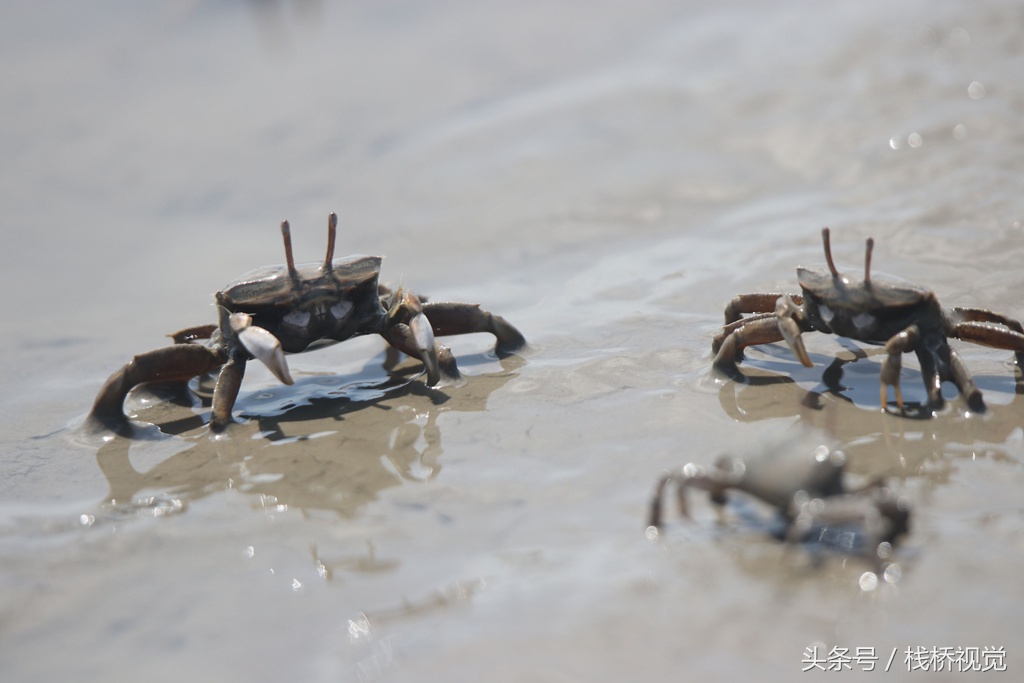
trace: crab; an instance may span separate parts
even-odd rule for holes
[[[802,294],[756,293],[736,296],[725,308],[725,325],[715,336],[712,347],[714,369],[736,378],[743,377],[736,365],[746,347],[785,340],[803,366],[813,367],[800,335],[804,332],[817,331],[884,347],[886,354],[880,373],[880,397],[883,410],[887,410],[888,387],[892,385],[899,414],[905,413],[900,380],[901,354],[913,351],[917,354],[930,408],[934,412],[944,406],[941,383],[952,380],[972,411],[985,412],[983,397],[961,357],[948,343],[948,337],[1015,352],[1016,366],[1024,366],[1024,328],[1018,321],[986,309],[941,307],[933,290],[896,278],[870,272],[874,240],[867,238],[863,279],[841,275],[833,264],[828,227],[821,230],[828,271],[799,267],[796,272]]]
[[[657,481],[648,520],[649,535],[656,536],[663,526],[662,512],[665,489],[671,483],[675,484],[679,509],[683,517],[690,518],[686,494],[688,488],[704,489],[721,512],[724,508],[729,490],[736,490],[757,498],[775,509],[783,524],[777,535],[788,542],[817,541],[851,552],[858,550],[869,555],[886,554],[909,529],[910,509],[907,498],[895,495],[880,478],[858,488],[847,488],[844,481],[845,454],[821,444],[809,454],[804,451],[782,449],[765,453],[761,457],[746,459],[730,455],[720,455],[712,469],[691,463],[676,471],[663,474]]]
[[[219,323],[184,329],[171,335],[175,344],[136,356],[109,378],[100,391],[88,416],[94,423],[119,430],[128,423],[122,404],[132,388],[147,382],[180,383],[219,369],[210,416],[210,429],[220,431],[233,420],[231,415],[249,359],[259,359],[284,385],[294,383],[284,355],[306,352],[365,334],[379,334],[394,348],[424,363],[427,385],[436,386],[442,379],[457,380],[461,376],[450,350],[435,341],[435,336],[488,332],[496,337],[496,353],[507,356],[526,346],[524,336],[506,320],[471,303],[429,302],[402,287],[394,291],[378,282],[382,257],[358,255],[334,259],[337,215],[329,214],[327,251],[324,261],[295,265],[293,258],[289,222],[280,224],[287,263],[251,271],[215,294]]]

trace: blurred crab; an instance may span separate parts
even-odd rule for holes
[[[952,380],[972,410],[982,413],[986,408],[981,394],[960,356],[948,345],[948,337],[1015,352],[1017,366],[1024,366],[1024,329],[1020,322],[986,309],[966,308],[943,309],[932,290],[897,278],[870,273],[874,239],[867,239],[864,279],[843,277],[835,267],[830,250],[829,231],[826,227],[822,233],[828,271],[799,267],[796,272],[802,294],[759,293],[738,295],[725,308],[725,325],[713,338],[714,368],[733,377],[742,376],[736,365],[746,347],[785,340],[799,361],[808,368],[812,366],[800,335],[804,332],[815,331],[843,336],[857,341],[884,346],[887,353],[880,372],[880,396],[883,409],[887,406],[887,386],[893,386],[898,412],[903,413],[903,399],[900,384],[901,354],[914,351],[918,358],[930,408],[937,411],[944,405],[940,383]]]
[[[428,384],[434,386],[444,377],[456,380],[460,374],[450,350],[435,342],[435,336],[488,332],[496,337],[498,354],[511,354],[526,345],[523,335],[507,321],[471,303],[427,302],[404,288],[393,291],[378,282],[381,256],[333,257],[338,216],[330,213],[327,250],[325,261],[294,265],[289,223],[280,224],[287,263],[263,268],[247,274],[215,294],[219,323],[184,329],[171,335],[175,344],[136,356],[110,377],[100,391],[90,413],[90,419],[117,430],[128,422],[123,410],[124,399],[135,386],[149,382],[183,382],[220,368],[212,403],[210,426],[216,432],[232,421],[231,414],[248,360],[259,359],[283,384],[293,384],[285,355],[308,351],[365,334],[379,334],[396,349],[424,363]]]
[[[682,516],[690,518],[686,494],[689,487],[707,491],[721,514],[727,501],[727,491],[737,490],[765,502],[776,510],[783,525],[776,535],[790,542],[818,542],[843,551],[878,557],[880,545],[888,551],[909,529],[910,508],[906,498],[895,495],[877,479],[859,488],[848,489],[844,482],[845,455],[822,445],[809,454],[801,450],[779,449],[749,460],[729,455],[721,455],[710,470],[690,462],[680,470],[662,475],[657,482],[650,506],[648,528],[658,532],[662,527],[662,509],[666,486],[673,482],[676,486],[677,502]]]

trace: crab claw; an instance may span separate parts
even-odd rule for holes
[[[294,381],[290,374],[280,342],[275,336],[265,329],[252,324],[251,316],[244,313],[235,313],[230,315],[230,326],[236,337],[243,347],[254,357],[259,360],[283,383],[287,385],[293,385]]]
[[[795,314],[799,310],[795,303],[790,296],[787,295],[779,298],[776,307],[776,315],[778,319],[778,327],[781,335],[799,361],[806,367],[814,366],[807,353],[801,337],[801,329],[795,318]]]
[[[430,322],[423,313],[415,313],[409,320],[408,325],[412,332],[419,355],[426,369],[428,380],[428,385],[432,386],[437,385],[441,378],[438,360],[437,349],[433,332]]]

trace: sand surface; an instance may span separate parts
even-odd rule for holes
[[[824,335],[806,336],[814,368],[801,367],[782,344],[751,350],[743,367],[756,381],[740,385],[710,376],[710,341],[733,294],[796,289],[795,266],[822,263],[820,228],[829,225],[839,268],[860,272],[866,236],[876,238],[874,268],[931,286],[946,306],[982,306],[1022,318],[1023,13],[1010,2],[805,3],[413,2],[7,3],[0,11],[4,250],[0,390],[0,669],[10,681],[459,681],[792,680],[815,659],[897,680],[923,678],[915,665],[956,669],[972,649],[992,648],[987,665],[1023,668],[1024,416],[1010,352],[957,343],[990,407],[972,415],[950,386],[948,407],[932,419],[902,418],[880,410],[878,352]],[[389,373],[381,340],[366,338],[289,359],[296,384],[286,388],[254,363],[236,406],[241,422],[217,439],[204,428],[209,408],[139,391],[128,403],[140,432],[135,440],[90,438],[77,429],[104,378],[133,354],[164,345],[166,333],[215,320],[211,294],[241,273],[282,259],[278,222],[290,219],[298,261],[322,257],[328,211],[340,213],[339,253],[382,254],[384,279],[444,299],[478,302],[514,322],[531,342],[524,354],[498,360],[484,334],[449,340],[468,381],[428,390],[411,361]],[[852,480],[883,476],[913,504],[913,528],[887,581],[858,558],[791,552],[741,520],[722,529],[698,496],[690,524],[672,515],[660,541],[644,536],[646,508],[657,475],[687,462],[709,465],[721,451],[754,456],[767,442],[842,448]],[[912,407],[924,398],[916,360],[905,359],[903,393]]]

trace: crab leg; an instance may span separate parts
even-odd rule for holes
[[[977,412],[983,412],[985,408],[981,392],[976,386],[959,354],[947,346],[938,349],[918,348],[920,332],[916,325],[912,325],[890,339],[885,346],[888,355],[883,363],[880,375],[881,387],[881,403],[884,411],[887,400],[887,385],[893,385],[899,411],[903,412],[903,403],[899,383],[899,378],[902,352],[916,351],[929,403],[932,408],[939,408],[945,403],[941,393],[941,383],[945,380],[952,380],[971,409]]]
[[[492,334],[497,338],[496,349],[499,353],[512,353],[521,349],[526,345],[525,337],[517,329],[503,318],[483,309],[476,304],[441,302],[422,303],[422,310],[430,322],[434,335],[441,336],[487,332]]]
[[[225,357],[217,350],[198,344],[177,344],[138,355],[109,378],[100,391],[88,417],[110,424],[123,424],[127,420],[123,410],[123,403],[128,393],[137,385],[149,382],[185,382],[196,376],[206,373],[224,364]]]
[[[745,320],[730,333],[725,336],[713,362],[713,367],[730,375],[737,373],[736,358],[748,346],[772,343],[785,340],[779,325],[776,315],[772,314],[749,322]]]
[[[173,339],[175,344],[181,344],[203,339],[210,339],[219,326],[208,324],[183,329],[169,335],[167,335]]]
[[[219,375],[215,389],[211,408],[210,427],[213,432],[220,432],[233,420],[231,412],[238,395],[245,370],[247,360],[243,356],[236,354],[231,357],[223,366]]]
[[[885,349],[888,355],[883,362],[880,374],[880,398],[882,410],[885,410],[887,403],[887,386],[893,386],[899,412],[903,413],[903,400],[900,385],[900,375],[902,354],[915,349],[920,335],[916,325],[912,325],[890,338],[885,345]],[[922,371],[930,399],[933,393],[929,383],[924,361],[922,358]],[[931,382],[933,386],[939,382]]]
[[[661,528],[662,506],[662,500],[665,488],[672,475],[666,472],[659,477],[656,483],[654,493],[650,502],[647,528],[658,530]]]
[[[740,320],[743,314],[753,313],[757,314],[766,313],[774,313],[777,302],[781,297],[787,296],[783,293],[752,293],[737,295],[727,304],[724,315],[726,326]],[[792,294],[790,296],[796,304],[801,305],[803,301],[803,296]]]
[[[968,321],[957,323],[951,332],[952,336],[970,342],[995,348],[1010,350],[1015,352],[1018,364],[1024,365],[1024,333],[1018,330],[1008,329],[1014,321],[986,311],[978,311],[990,315],[982,321]]]
[[[986,309],[968,308],[955,307],[946,311],[947,315],[947,319],[951,319],[953,323],[953,328],[957,324],[964,322],[988,322],[1001,324],[1013,331],[1020,333],[1024,333],[1024,327],[1019,321]]]
[[[744,325],[765,319],[775,319],[774,304],[771,312],[766,312],[756,313],[736,320],[723,326],[715,336],[712,342],[712,353],[717,354],[727,336],[731,335],[734,331]],[[743,356],[741,351],[737,359]]]
[[[721,519],[723,508],[727,501],[726,492],[732,486],[704,473],[702,469],[697,467],[695,471],[690,471],[691,464],[678,471],[664,473],[656,483],[655,492],[651,501],[648,526],[660,529],[662,522],[662,514],[663,500],[666,487],[670,484],[674,484],[676,488],[676,501],[681,516],[685,518],[691,518],[686,495],[686,488],[693,487],[709,492],[710,500],[718,510]]]
[[[676,488],[676,501],[681,516],[688,519],[691,517],[686,496],[686,487],[696,485],[702,488],[712,489],[706,486],[700,486],[705,481],[699,476],[691,476],[681,471],[676,472],[666,472],[661,476],[656,484],[655,493],[651,501],[648,526],[659,530],[662,525],[662,513],[664,493],[666,488],[669,484],[674,484]],[[718,498],[725,498],[721,494]]]
[[[970,408],[976,412],[984,412],[985,406],[981,392],[975,384],[965,364],[959,354],[951,348],[949,363],[952,380],[956,385]]]

